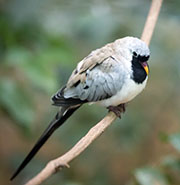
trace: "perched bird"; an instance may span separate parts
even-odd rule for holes
[[[75,69],[72,73],[66,85],[57,92],[52,98],[53,105],[61,107],[53,120],[24,160],[11,178],[12,181],[33,157],[56,129],[60,126],[82,105],[89,102],[99,104],[114,112],[117,116],[121,117],[121,112],[125,112],[125,103],[129,102],[145,88],[148,77],[149,69],[147,61],[148,61],[150,54],[148,46],[140,39],[132,37],[124,37],[106,45],[99,49],[93,51],[81,61],[80,61]]]

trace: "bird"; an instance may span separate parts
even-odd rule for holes
[[[127,36],[109,43],[102,47],[93,51],[86,57],[79,62],[65,85],[52,96],[52,105],[59,107],[58,111],[54,118],[50,123],[32,149],[9,180],[12,180],[19,174],[35,155],[51,135],[58,128],[79,108],[86,103],[95,103],[115,113],[119,117],[121,117],[121,113],[125,112],[126,104],[139,94],[145,87],[148,79],[149,69],[148,61],[150,56],[150,51],[146,43],[138,38],[130,36]]]

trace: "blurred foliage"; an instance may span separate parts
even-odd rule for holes
[[[59,0],[7,0],[0,2],[0,122],[1,126],[0,135],[0,184],[10,184],[9,178],[15,169],[25,156],[54,115],[57,109],[51,107],[50,96],[65,84],[73,69],[80,60],[92,50],[116,39],[129,35],[140,37],[151,1],[147,0],[97,0],[89,1],[77,0],[73,1]],[[151,72],[146,90],[128,105],[127,111],[121,120],[117,120],[102,136],[71,164],[71,169],[66,169],[49,179],[43,184],[52,185],[58,184],[71,185],[80,185],[85,184],[102,185],[180,185],[180,159],[179,155],[180,145],[179,123],[180,119],[180,88],[179,84],[180,74],[179,50],[180,46],[179,38],[180,26],[179,22],[180,0],[166,0],[163,5],[150,48],[151,52],[150,66]],[[106,110],[94,105],[85,105],[62,126],[47,143],[13,183],[18,185],[23,183],[38,172],[50,160],[64,153],[74,144],[97,122],[106,114]]]
[[[170,135],[169,138],[170,143],[180,152],[180,133],[177,133]]]
[[[12,80],[5,79],[1,79],[0,82],[0,90],[1,94],[0,98],[0,102],[3,108],[5,108],[9,115],[10,115],[18,122],[16,123],[22,124],[19,126],[25,126],[29,127],[29,125],[33,122],[35,115],[32,105],[31,97],[28,97],[26,92],[23,91],[25,90],[20,87],[18,87],[16,83]],[[18,106],[18,110],[17,108]]]
[[[151,167],[147,167],[145,168],[137,169],[135,173],[136,178],[139,183],[139,184],[144,185],[150,185],[155,184],[168,185],[168,181],[167,180],[161,171],[157,169]]]

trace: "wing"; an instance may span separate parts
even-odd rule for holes
[[[70,100],[76,101],[74,100],[84,102],[94,102],[110,98],[114,95],[121,89],[124,82],[125,77],[126,73],[124,73],[124,69],[122,64],[117,61],[111,56],[107,58],[100,64],[95,66],[91,69],[87,69],[87,70],[83,72],[83,80],[82,78],[79,80],[74,84],[70,86],[66,86],[63,91],[63,97],[67,100],[72,99]]]
[[[71,87],[75,85],[80,81],[83,82],[85,79],[86,72],[87,70],[91,70],[98,65],[99,65],[105,61],[106,59],[114,54],[113,43],[110,43],[101,48],[97,49],[93,51],[78,64],[76,69],[74,70],[67,83],[66,87],[70,88]]]
[[[81,104],[87,102],[94,102],[110,98],[114,95],[121,89],[125,79],[126,71],[121,61],[115,58],[115,55],[112,44],[108,44],[102,48],[96,50],[92,52],[78,64],[76,69],[74,70],[67,83],[65,87],[58,92],[52,99],[55,105],[62,106],[60,105],[69,104],[67,105]]]

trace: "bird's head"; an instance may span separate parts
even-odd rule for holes
[[[127,59],[131,66],[135,66],[137,70],[139,68],[144,68],[147,76],[149,73],[149,69],[148,64],[147,62],[150,56],[150,51],[146,43],[143,41],[137,38],[133,37],[125,37],[116,41],[116,43],[121,47],[117,47],[121,54],[122,55]]]
[[[135,65],[139,65],[135,63],[137,63],[141,64],[141,65],[144,69],[147,75],[149,74],[149,69],[148,64],[147,62],[150,56],[150,51],[148,47],[145,42],[144,42],[141,40],[137,38],[130,37],[129,39],[132,40],[132,44],[130,41],[129,45],[129,49],[132,56],[132,63]]]

